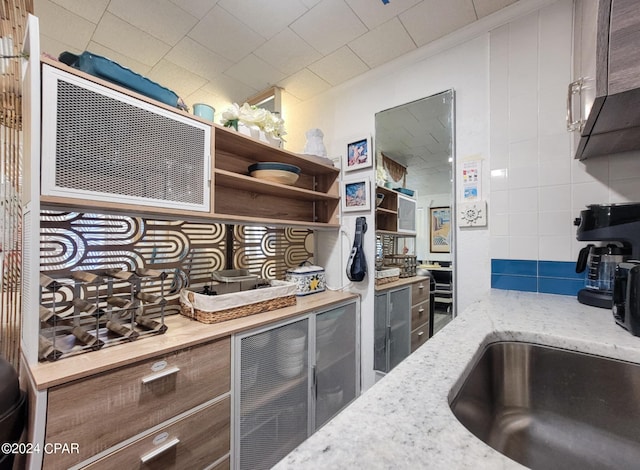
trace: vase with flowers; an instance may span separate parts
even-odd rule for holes
[[[275,146],[279,147],[284,140],[283,137],[286,133],[284,126],[284,121],[277,115],[265,109],[250,105],[246,102],[241,106],[235,103],[222,113],[222,118],[221,123],[226,127],[233,128],[237,131],[246,134]]]

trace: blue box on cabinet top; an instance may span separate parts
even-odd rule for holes
[[[286,277],[286,281],[295,283],[297,288],[296,296],[302,296],[324,291],[325,289],[325,271],[323,267],[310,265],[312,266],[299,266],[299,267],[287,270]]]

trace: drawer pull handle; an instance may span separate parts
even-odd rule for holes
[[[421,315],[422,315],[423,312],[424,314],[424,309],[422,307],[418,310],[418,314]]]
[[[424,288],[424,284],[423,286],[422,284],[418,286],[419,289],[423,289]]]
[[[424,333],[425,332],[422,331],[418,332],[418,337],[422,336]]]
[[[178,438],[174,438],[163,445],[156,448],[140,457],[142,463],[146,463],[160,455],[165,452],[178,445],[180,441]]]
[[[181,370],[177,367],[171,367],[152,375],[147,376],[142,378],[142,383],[147,384],[167,376],[175,374]]]

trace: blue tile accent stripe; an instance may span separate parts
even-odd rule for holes
[[[575,262],[520,260],[491,259],[491,287],[498,289],[548,293],[573,296],[577,295],[578,291],[584,287],[586,273],[575,273]]]

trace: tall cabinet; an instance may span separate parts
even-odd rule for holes
[[[236,364],[235,388],[238,392],[235,404],[235,469],[253,469],[270,468],[359,395],[359,305],[357,299],[317,312],[235,336]]]

